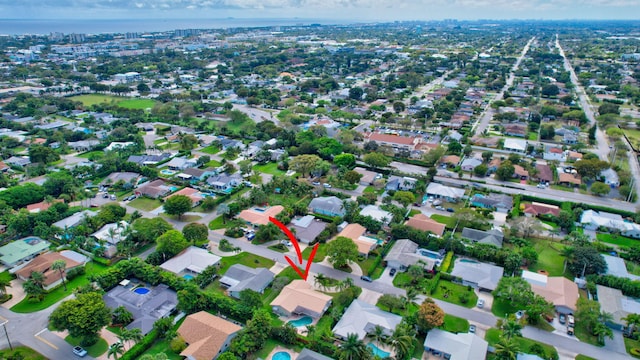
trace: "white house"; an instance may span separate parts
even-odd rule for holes
[[[604,212],[599,212],[592,210],[585,210],[582,214],[580,222],[585,229],[592,230],[596,230],[599,228],[605,228],[611,231],[619,231],[621,235],[634,238],[640,238],[640,225],[632,222],[625,221],[621,215]]]
[[[519,153],[525,153],[527,146],[527,141],[522,139],[506,138],[504,141],[504,147],[503,145],[504,150],[506,150]]]

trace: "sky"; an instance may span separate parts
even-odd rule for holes
[[[326,19],[364,21],[415,20],[433,20],[450,18],[461,19],[604,19],[640,19],[640,0],[18,0],[0,0],[0,19],[153,19],[224,18],[228,17],[245,18],[277,18]]]

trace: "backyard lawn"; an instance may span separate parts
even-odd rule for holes
[[[148,354],[154,356],[158,354],[163,353],[166,355],[168,360],[180,360],[184,358],[171,350],[169,341],[165,339],[162,339],[157,341],[147,350],[142,354]]]
[[[139,197],[128,203],[128,205],[137,209],[145,211],[151,211],[161,206],[162,206],[162,204],[160,200],[143,197]]]
[[[627,353],[636,358],[640,358],[640,356],[634,355],[631,353],[631,349],[640,349],[640,341],[631,339],[626,337],[624,339],[625,346]]]
[[[437,214],[432,214],[431,217],[434,220],[440,223],[445,225],[447,229],[453,229],[455,226],[456,220],[453,218],[448,216]]]
[[[443,325],[440,328],[446,331],[454,333],[464,333],[468,332],[469,327],[469,323],[466,319],[454,316],[449,314],[445,314],[444,321]]]
[[[256,165],[253,167],[254,171],[261,173],[265,173],[275,175],[284,175],[286,171],[279,170],[277,167],[277,163],[268,163],[266,164],[260,165]]]
[[[538,261],[536,264],[529,266],[529,270],[535,272],[540,270],[544,270],[548,272],[550,276],[563,276],[564,264],[564,258],[560,253],[564,246],[554,242],[539,240],[533,240],[534,247],[538,254]]]
[[[82,158],[88,159],[92,157],[99,158],[103,157],[104,156],[104,152],[102,151],[89,151],[91,152],[87,152],[77,155],[77,157]]]
[[[552,346],[529,339],[521,337],[514,337],[513,339],[517,342],[519,346],[519,350],[524,353],[535,353],[530,350],[533,346],[537,344],[543,349],[545,354],[542,357],[546,359],[557,359],[558,357],[557,350]],[[493,328],[487,330],[485,337],[485,339],[489,344],[490,346],[494,345],[499,341],[501,333],[500,330]]]
[[[132,109],[139,109],[144,110],[148,108],[153,108],[153,106],[157,103],[153,100],[149,99],[126,99],[128,100],[123,100],[118,102],[118,106],[123,108]]]
[[[222,150],[218,147],[212,145],[201,149],[200,151],[201,151],[204,153],[213,155],[216,154]]]
[[[225,228],[229,225],[229,220],[227,220],[225,224],[224,220],[222,215],[221,215],[212,220],[209,224],[209,229],[212,230],[224,229]]]
[[[276,263],[272,260],[256,255],[247,252],[243,252],[236,255],[228,257],[224,257],[220,260],[218,274],[225,274],[229,267],[235,264],[241,264],[253,268],[263,267],[269,269]]]
[[[616,245],[629,247],[640,244],[640,241],[630,238],[615,234],[601,233],[596,233],[596,239],[602,242]]]
[[[14,346],[13,350],[7,349],[0,350],[0,359],[13,359],[34,360],[46,360],[47,358],[34,350],[28,347],[24,346]]]
[[[69,295],[71,295],[76,288],[83,286],[89,283],[88,276],[92,274],[99,274],[106,270],[106,266],[94,262],[90,262],[85,265],[86,273],[73,279],[73,280],[67,282],[67,290],[61,285],[47,293],[42,302],[33,302],[26,298],[14,306],[10,310],[19,313],[30,313],[45,309],[61,300]]]
[[[101,337],[100,340],[95,344],[89,347],[83,347],[87,352],[89,356],[96,358],[108,351],[109,343]],[[79,346],[81,339],[73,337],[69,334],[64,340],[73,346]]]
[[[443,280],[440,280],[435,292],[431,296],[434,298],[466,307],[471,308],[476,305],[478,298],[473,289],[468,290],[468,287]],[[461,300],[461,296],[463,299],[466,295],[467,299],[466,303]]]
[[[494,298],[491,311],[495,316],[500,317],[506,317],[506,315],[514,313],[520,309],[513,306],[508,300],[504,300],[499,298]]]
[[[94,94],[88,94],[86,95],[74,96],[69,98],[69,100],[82,102],[84,106],[88,106],[96,104],[105,103],[109,103],[113,100],[117,102],[123,99],[118,97],[113,96]]]
[[[320,244],[316,253],[314,257],[313,262],[321,262],[326,256],[326,244]],[[304,260],[308,259],[313,247],[314,246],[309,246],[302,252],[303,258]]]

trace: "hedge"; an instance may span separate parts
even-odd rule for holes
[[[138,358],[153,345],[159,336],[157,329],[153,329],[139,342],[131,348],[118,359],[123,360],[134,360]]]
[[[627,217],[633,217],[636,213],[618,209],[616,209],[607,207],[584,203],[580,203],[566,202],[561,201],[552,199],[543,198],[521,194],[521,199],[524,201],[539,202],[554,205],[561,207],[565,204],[571,204],[571,207],[574,208],[578,206],[584,209],[590,209],[596,211],[602,211],[621,215]]]
[[[453,251],[449,251],[445,257],[443,261],[440,266],[440,271],[446,272],[450,272],[450,268],[452,263],[453,255],[454,257],[454,253]]]

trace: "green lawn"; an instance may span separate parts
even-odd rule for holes
[[[24,346],[14,346],[13,350],[7,349],[0,350],[0,359],[12,359],[33,360],[46,360],[47,358],[34,350],[28,347]]]
[[[220,162],[216,160],[212,160],[208,162],[204,165],[207,167],[217,168],[221,166],[221,162]]]
[[[563,276],[564,264],[564,258],[560,253],[564,246],[558,243],[549,241],[539,240],[532,240],[534,247],[538,253],[538,261],[536,264],[529,266],[529,270],[535,272],[540,270],[544,270],[548,272],[550,276]]]
[[[224,257],[220,260],[219,265],[219,274],[225,274],[229,267],[235,264],[241,264],[252,268],[256,268],[263,267],[268,269],[272,267],[275,263],[273,260],[249,253],[245,252],[242,252],[236,255],[228,257]]]
[[[170,343],[167,339],[163,339],[157,341],[147,350],[142,354],[156,355],[162,353],[166,355],[168,360],[179,360],[183,359],[183,357],[173,352],[170,348]]]
[[[634,355],[631,353],[631,349],[636,348],[636,349],[640,349],[640,341],[631,339],[626,337],[624,339],[625,346],[627,353],[636,358],[640,358],[640,356]]]
[[[538,137],[538,134],[534,132],[529,132],[527,136],[528,141],[529,140],[536,141]]]
[[[574,192],[574,188],[572,187],[568,187],[563,185],[559,185],[553,184],[550,187],[551,189],[565,191],[570,192]]]
[[[475,306],[477,302],[478,298],[473,290],[469,291],[468,287],[457,284],[443,280],[440,280],[437,287],[436,291],[432,295],[432,297],[438,299],[452,303],[469,308],[471,308]],[[464,294],[468,294],[468,299],[466,303],[461,303],[460,296]]]
[[[130,202],[129,203],[130,206],[140,210],[147,211],[151,211],[161,206],[162,206],[162,204],[160,200],[148,198],[146,197],[139,197],[134,200]]]
[[[153,108],[153,107],[156,103],[156,101],[149,99],[126,99],[128,100],[123,100],[119,102],[118,101],[118,106],[121,107],[129,109],[140,109],[144,110],[148,108]]]
[[[86,270],[85,274],[67,282],[67,288],[66,292],[62,285],[52,290],[46,294],[44,300],[40,302],[33,302],[30,300],[25,298],[20,302],[12,307],[11,310],[17,313],[29,313],[39,311],[47,308],[73,293],[73,290],[78,287],[83,286],[89,283],[88,275],[93,274],[98,274],[106,270],[106,266],[94,262],[90,262],[85,265]]]
[[[204,153],[213,155],[216,154],[222,150],[218,147],[212,145],[203,148],[199,151],[201,151]]]
[[[597,360],[597,359],[584,355],[580,354],[575,357],[575,360]]]
[[[77,155],[78,156],[76,157],[89,159],[91,157],[95,157],[100,158],[104,156],[104,152],[102,151],[89,151],[91,152],[87,152]]]
[[[519,309],[514,306],[507,300],[500,299],[494,297],[491,311],[495,316],[502,317],[506,317],[506,315],[514,313],[519,310]]]
[[[10,281],[14,279],[15,279],[15,275],[11,274],[8,270],[5,271],[0,273],[0,280],[3,280]]]
[[[277,167],[277,163],[266,163],[268,164],[260,165],[256,165],[253,167],[254,171],[255,171],[259,173],[265,173],[275,175],[284,175],[286,171],[279,170]]]
[[[640,241],[630,238],[615,234],[597,233],[596,236],[597,240],[607,243],[616,245],[629,247],[640,244]]]
[[[411,209],[408,216],[411,217],[417,214],[419,214],[422,212],[419,210],[415,209]]]
[[[321,262],[326,256],[326,244],[320,244],[316,253],[314,257],[313,262]],[[303,259],[308,259],[312,250],[313,246],[308,246],[303,252],[302,251]]]
[[[442,224],[445,224],[447,229],[452,229],[456,226],[455,225],[456,222],[454,218],[448,216],[437,214],[432,214],[431,217],[434,220]]]
[[[588,343],[595,346],[602,346],[604,345],[598,343],[598,340],[596,336],[591,335],[587,328],[586,329],[586,324],[585,322],[577,321],[575,327],[574,334],[580,341]]]
[[[226,228],[226,223],[223,223],[223,216],[221,215],[216,218],[209,223],[209,228],[210,230],[214,230]]]
[[[289,250],[285,245],[281,244],[278,244],[274,245],[268,246],[268,249],[282,253],[287,253]]]
[[[558,357],[557,350],[552,346],[526,338],[520,337],[515,337],[516,342],[519,344],[519,348],[520,352],[527,353],[532,353],[531,348],[536,344],[540,345],[544,350],[545,354],[542,357],[546,359],[557,359]],[[485,339],[491,346],[496,344],[500,339],[501,332],[498,329],[492,328],[487,330],[485,337]]]
[[[89,347],[84,347],[87,352],[89,356],[96,358],[105,353],[108,349],[109,345],[106,340],[100,338],[100,340],[95,344]],[[64,340],[73,346],[77,346],[80,345],[80,338],[76,338],[69,335]]]
[[[446,331],[454,333],[463,333],[468,332],[469,327],[469,323],[466,319],[454,316],[449,314],[445,314],[444,323],[440,328]]]
[[[91,94],[85,94],[87,95],[82,95],[70,97],[70,100],[82,102],[83,106],[88,106],[103,103],[110,103],[112,100],[117,102],[123,99],[121,98],[107,95]]]

